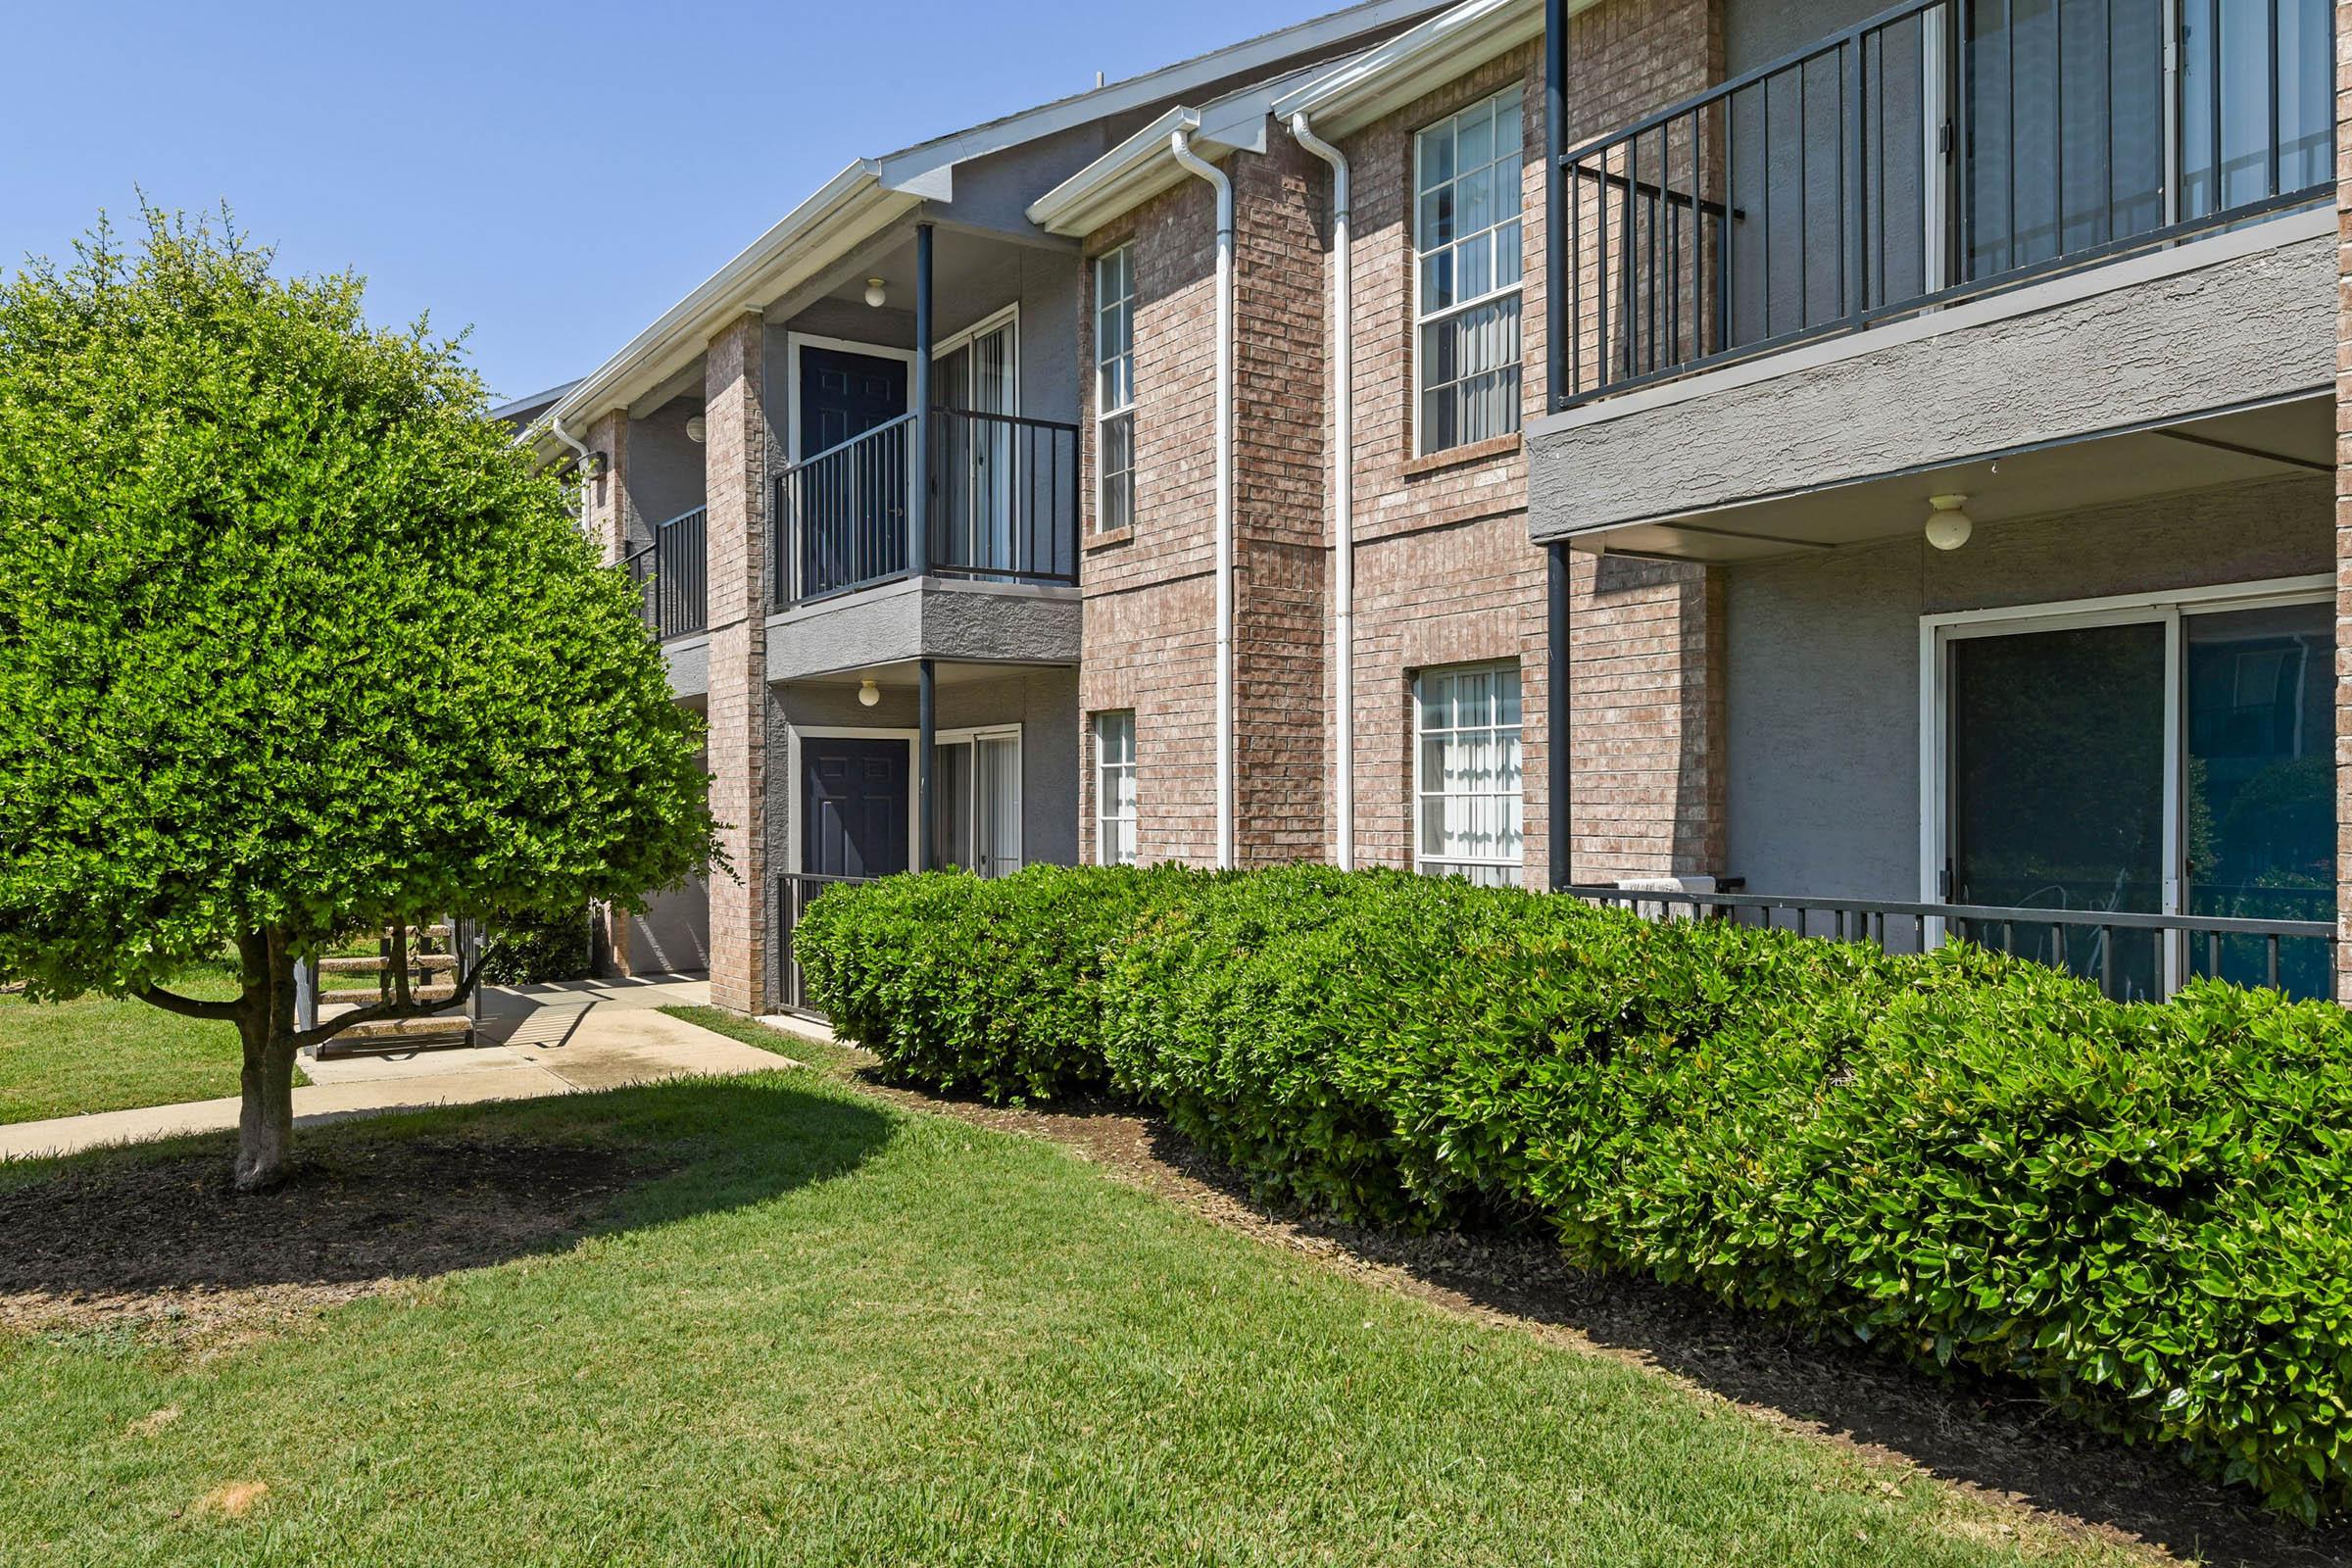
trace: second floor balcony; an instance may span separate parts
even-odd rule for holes
[[[1936,0],[1907,4],[1563,154],[1553,178],[1555,404],[1561,408],[1972,298],[2333,199],[2334,138],[2332,10],[2322,0]]]
[[[1077,583],[1079,429],[1073,424],[983,410],[934,406],[926,418],[907,412],[790,465],[773,482],[775,600],[784,607],[844,595],[915,576],[1060,586]]]

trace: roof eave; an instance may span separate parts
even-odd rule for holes
[[[1320,136],[1344,136],[1405,107],[1497,56],[1544,35],[1545,6],[1540,0],[1468,0],[1346,63],[1334,71],[1274,102],[1273,114],[1283,122],[1306,113]],[[1585,10],[1596,0],[1571,0],[1571,12]]]

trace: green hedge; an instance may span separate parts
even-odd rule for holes
[[[584,906],[577,914],[556,920],[510,926],[486,935],[493,950],[486,955],[484,981],[493,985],[530,985],[559,983],[588,978],[593,964],[590,913]]]
[[[798,939],[814,999],[903,1079],[1004,1100],[1109,1088],[1150,1104],[1273,1198],[1382,1223],[1436,1224],[1501,1212],[1542,1219],[1575,1255],[1785,1314],[1920,1361],[2024,1379],[2078,1416],[2135,1441],[2160,1441],[2306,1518],[2352,1504],[2352,1030],[2339,1008],[2201,982],[2166,1005],[2120,1005],[2057,972],[1956,945],[1925,958],[1709,922],[1653,923],[1553,898],[1402,875],[1301,868],[1238,875],[1043,870],[995,884],[958,876],[904,878],[821,898]]]

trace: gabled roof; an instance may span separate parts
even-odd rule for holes
[[[1465,0],[1280,98],[1271,111],[1286,123],[1295,114],[1307,113],[1317,133],[1325,137],[1344,136],[1409,105],[1479,66],[1544,34],[1545,7],[1541,0]],[[1571,0],[1571,13],[1586,9],[1597,0]]]
[[[1433,0],[1363,0],[1355,5],[1158,70],[871,159],[857,160],[566,392],[553,414],[576,426],[657,385],[691,363],[709,336],[734,315],[771,301],[799,285],[925,202],[953,200],[955,166],[1144,107],[1287,60],[1339,49],[1362,34],[1403,24],[1433,9]]]
[[[1170,136],[1179,129],[1191,132],[1191,145],[1200,156],[1213,160],[1235,151],[1266,152],[1271,108],[1279,96],[1307,85],[1329,67],[1327,63],[1246,88],[1198,107],[1179,106],[1166,112],[1029,206],[1029,220],[1054,234],[1080,237],[1155,195],[1192,177],[1175,162],[1170,150]]]

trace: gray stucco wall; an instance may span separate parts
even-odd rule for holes
[[[1076,590],[922,579],[908,580],[798,608],[772,618],[768,624],[767,670],[770,681],[785,681],[927,657],[944,660],[1044,663],[1073,662],[1079,658],[1082,606]]]
[[[2075,514],[1984,527],[1964,550],[1942,555],[1914,540],[1722,570],[1726,572],[1726,681],[1729,874],[1744,877],[1751,892],[1910,901],[1919,897],[1919,621],[1926,614],[2328,572],[2333,566],[2332,485],[2317,474]]]
[[[1605,399],[1538,421],[1529,429],[1531,532],[1540,543],[1585,528],[1677,515],[1892,473],[1920,470],[2043,443],[2311,393],[2333,384],[2336,325],[2334,238],[2328,214],[2299,214],[2170,254],[2118,263],[2072,277],[1656,389]],[[2186,272],[2162,270],[2210,257]]]
[[[1886,9],[1882,0],[1732,0],[1722,9],[1727,76],[1734,76],[1819,42]]]
[[[631,531],[635,544],[651,540],[653,527],[703,505],[706,498],[706,448],[686,436],[686,421],[703,411],[700,396],[675,398],[651,415],[630,420],[626,480],[636,522]]]

